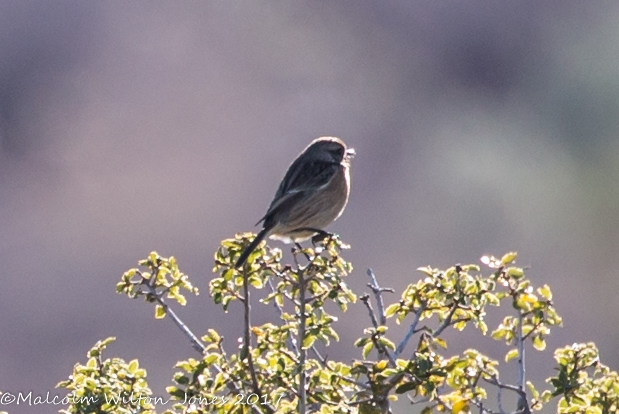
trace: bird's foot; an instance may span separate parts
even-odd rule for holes
[[[336,234],[324,231],[320,231],[322,232],[319,232],[311,238],[312,245],[317,248],[317,244],[322,243],[324,247],[324,245],[328,244],[336,238],[337,236]],[[325,242],[326,239],[326,244]]]
[[[306,252],[304,250],[302,246],[297,242],[294,243],[295,247],[292,248],[292,254],[295,255],[300,252],[303,253],[307,260],[311,260],[311,256]]]

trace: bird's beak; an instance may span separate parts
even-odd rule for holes
[[[356,152],[354,148],[348,148],[345,153],[347,158],[354,158],[354,157],[356,154]]]

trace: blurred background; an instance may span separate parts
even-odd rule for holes
[[[603,362],[618,370],[619,314],[617,266],[613,262],[619,250],[619,2],[602,0],[444,1],[377,0],[276,2],[270,1],[1,1],[0,9],[0,391],[65,394],[53,386],[66,378],[96,340],[116,336],[106,355],[139,359],[157,396],[171,383],[174,362],[198,355],[170,320],[155,321],[153,306],[114,293],[121,274],[154,249],[164,256],[173,255],[203,293],[177,312],[197,335],[212,327],[222,330],[231,348],[242,330],[238,303],[225,315],[207,296],[214,252],[221,240],[242,231],[255,231],[289,163],[315,136],[338,135],[358,151],[352,167],[352,194],[345,214],[329,228],[353,246],[345,255],[356,267],[348,282],[358,294],[368,291],[366,269],[371,266],[382,284],[399,290],[421,277],[415,268],[479,262],[480,256],[516,250],[535,285],[550,284],[565,327],[553,330],[546,353],[529,350],[529,377],[545,390],[544,378],[554,375],[552,349],[575,342],[596,341]],[[329,350],[330,358],[358,359],[350,346],[370,323],[360,303],[339,318],[341,341]],[[474,346],[501,360],[508,347],[469,329],[464,335],[448,333],[449,354]],[[54,412],[62,407],[0,406],[11,413]],[[256,303],[256,324],[271,320],[273,313]],[[505,380],[515,379],[514,365],[506,365]],[[491,327],[503,316],[491,316]],[[399,341],[401,328],[391,332]]]

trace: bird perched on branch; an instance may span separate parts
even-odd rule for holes
[[[278,188],[266,214],[257,224],[263,221],[263,228],[237,260],[236,267],[241,267],[260,242],[266,237],[281,240],[287,243],[304,241],[316,234],[325,233],[323,229],[341,215],[347,203],[350,190],[350,176],[349,172],[350,160],[355,154],[354,148],[348,149],[343,141],[335,137],[322,137],[313,140],[291,164]]]

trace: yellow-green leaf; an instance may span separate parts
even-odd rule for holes
[[[518,349],[514,348],[507,352],[507,353],[505,356],[505,362],[509,362],[512,359],[516,358],[518,355]]]
[[[307,348],[311,347],[314,343],[316,339],[316,336],[314,335],[307,335],[303,342],[303,348]]]
[[[386,310],[385,311],[385,315],[386,317],[390,317],[394,315],[398,310],[400,307],[399,303],[395,303],[393,304],[388,306]]]
[[[531,392],[532,395],[535,400],[539,399],[539,393],[535,388],[532,382],[530,381],[526,381],[526,384]]]
[[[544,339],[543,339],[539,336],[535,336],[532,341],[533,345],[533,346],[536,350],[541,351],[545,350],[546,346],[546,343]]]
[[[523,276],[524,274],[523,268],[511,267],[507,269],[507,274],[510,276],[515,278],[519,278]]]
[[[94,358],[90,358],[88,361],[87,366],[88,368],[92,368],[92,369],[96,368],[97,364],[97,360]]]
[[[468,402],[466,399],[462,399],[458,401],[452,406],[452,414],[457,414],[463,411],[468,411]]]
[[[546,299],[548,300],[552,300],[552,293],[549,286],[546,283],[545,285],[537,289],[538,293]]]
[[[129,373],[134,374],[138,368],[139,367],[139,363],[137,359],[135,359],[131,361],[127,369],[127,370]]]
[[[156,305],[156,310],[155,315],[156,319],[161,319],[165,317],[166,313],[165,309],[160,305]]]
[[[506,265],[513,262],[516,258],[517,256],[517,252],[508,252],[510,253],[506,253],[501,259],[501,263],[504,265]]]
[[[373,343],[372,342],[368,342],[364,347],[362,352],[364,360],[368,356],[370,351],[371,351],[373,347]]]

